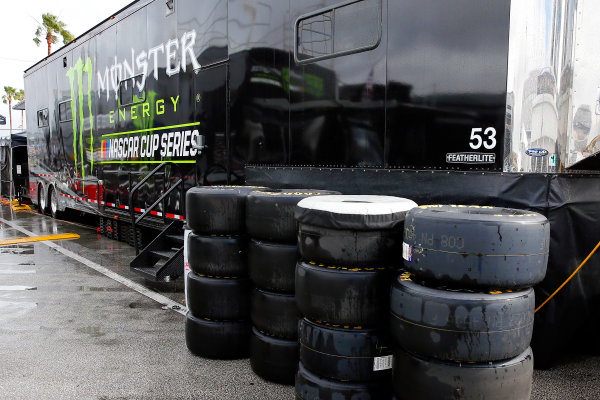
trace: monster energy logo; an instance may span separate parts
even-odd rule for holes
[[[92,99],[91,93],[92,89],[92,62],[88,56],[84,62],[80,57],[73,67],[69,68],[66,74],[70,81],[71,99],[70,104],[71,108],[73,129],[73,151],[76,177],[78,174],[78,149],[81,165],[81,177],[85,179],[84,156],[84,142],[83,138],[84,130],[84,90],[83,86],[84,72],[87,78],[87,104],[90,128],[90,173],[93,169],[94,163],[93,154],[94,156],[93,145],[93,128]],[[77,115],[79,115],[79,130],[77,124]],[[77,87],[77,98],[74,92]]]

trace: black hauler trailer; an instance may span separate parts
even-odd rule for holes
[[[103,232],[116,237],[136,237],[136,247],[145,228],[154,228],[171,237],[181,233],[184,218],[184,191],[196,185],[246,184],[282,188],[310,187],[336,190],[346,194],[386,194],[411,198],[419,204],[445,203],[504,206],[534,210],[551,220],[550,260],[546,280],[535,289],[540,303],[580,264],[600,239],[600,130],[599,75],[590,65],[600,58],[600,50],[595,44],[594,18],[600,17],[600,5],[559,0],[520,2],[505,0],[293,0],[202,0],[137,0],[25,71],[31,201],[42,211],[56,215],[68,208],[98,214]],[[537,360],[551,359],[577,335],[600,323],[600,258],[596,255],[552,301],[536,314],[534,344]],[[135,268],[150,278],[162,279],[177,275],[182,270],[181,251],[167,255],[169,268],[158,271],[142,263]]]

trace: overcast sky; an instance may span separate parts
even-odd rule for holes
[[[0,49],[0,96],[5,95],[4,86],[10,86],[20,89],[24,89],[23,71],[47,55],[47,46],[44,40],[38,48],[33,41],[34,35],[43,13],[51,13],[58,16],[60,20],[66,23],[66,28],[76,37],[80,35],[103,20],[133,1],[134,0],[108,0],[92,1],[70,0],[21,0],[19,1],[2,1],[0,21],[0,36],[1,40]],[[6,125],[0,125],[0,135],[8,134],[9,124],[9,118],[8,105],[0,102],[0,114],[6,117]],[[13,132],[21,131],[21,112],[13,110]],[[59,42],[52,47],[53,52],[63,46],[62,41],[59,35]]]

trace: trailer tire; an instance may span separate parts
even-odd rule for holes
[[[453,399],[459,398],[471,399],[501,400],[505,399],[526,400],[530,398],[532,387],[533,363],[533,353],[529,347],[524,352],[511,359],[495,362],[488,362],[479,364],[446,362],[429,358],[423,358],[400,349],[394,350],[393,369],[393,380],[394,392],[398,400],[411,400],[415,399],[424,400]]]
[[[43,215],[46,213],[46,209],[47,205],[46,199],[43,187],[44,186],[40,184],[39,186],[38,184],[38,195],[37,193],[38,199],[38,212]]]
[[[244,320],[249,319],[250,313],[250,305],[248,300],[250,295],[251,283],[248,278],[226,278],[202,276],[190,271],[187,276],[187,306],[190,312],[199,317],[220,320]]]
[[[278,292],[293,293],[295,289],[295,270],[298,257],[297,246],[293,244],[277,243],[251,239],[248,245],[248,267],[249,275],[254,284],[261,289]]]
[[[248,272],[246,258],[246,247],[247,243],[245,239],[239,236],[217,235],[202,235],[191,232],[188,237],[187,247],[188,251],[188,260],[190,268],[194,273],[215,276],[219,276],[240,277],[247,276]]]
[[[314,322],[304,318],[299,322],[298,335],[300,347],[300,360],[304,366],[317,375],[330,379],[341,381],[360,381],[364,382],[385,379],[389,380],[391,376],[391,368],[386,370],[374,371],[374,362],[376,357],[385,357],[391,355],[388,339],[383,336],[382,331],[371,329],[348,329],[338,326],[328,326]]]
[[[298,321],[301,317],[297,308],[295,295],[291,294],[286,294],[276,293],[255,289],[252,295],[251,302],[251,319],[254,325],[259,331],[266,332],[277,337],[289,339],[297,339],[298,335]]]
[[[369,382],[365,383],[353,382],[344,382],[326,379],[315,374],[310,371],[300,362],[298,366],[298,371],[295,384],[296,400],[332,400],[345,399],[368,400],[378,400],[390,398],[391,389],[388,382]]]
[[[266,380],[287,385],[293,385],[298,367],[298,342],[294,340],[283,339],[267,336],[254,327],[252,328],[251,347],[250,362],[252,370],[259,376]]]
[[[58,195],[56,191],[55,187],[51,186],[49,190],[49,206],[50,214],[54,219],[58,219],[61,217],[62,213],[58,208]]]
[[[526,350],[529,346],[533,331],[535,300],[533,289],[493,293],[480,293],[451,291],[431,288],[420,285],[412,281],[408,272],[397,278],[392,285],[390,303],[390,327],[392,338],[396,345],[416,354],[441,360],[468,362],[484,362],[512,358]]]
[[[256,191],[249,194],[247,200],[246,225],[248,234],[254,238],[275,242],[286,243],[296,243],[297,239],[297,226],[294,216],[294,211],[299,201],[307,197],[337,194],[338,192],[314,189],[272,189],[264,191]]]
[[[186,196],[186,216],[187,224],[192,231],[202,234],[239,234],[245,232],[245,207],[247,195],[254,190],[261,190],[257,187],[247,186],[210,186],[206,187],[195,187],[187,191]]]
[[[396,229],[357,231],[332,229],[300,223],[298,233],[298,247],[301,259],[308,260],[329,264],[361,267],[373,265],[402,265],[397,249],[402,245],[402,229]]]
[[[250,351],[250,342],[251,326],[249,322],[231,321],[221,321],[209,320],[198,318],[188,312],[186,316],[185,330],[186,344],[189,350],[194,354],[202,357],[214,359],[234,359],[247,358]]]
[[[298,308],[303,315],[310,319],[317,321],[324,321],[335,324],[370,327],[379,325],[386,316],[382,311],[389,308],[390,283],[395,272],[393,268],[384,267],[376,268],[351,268],[328,266],[311,262],[298,262],[296,269],[296,296]]]
[[[548,258],[550,222],[543,215],[530,211],[505,208],[472,206],[435,205],[418,207],[410,211],[406,217],[404,237],[404,265],[407,270],[425,279],[443,282],[460,287],[515,288],[530,287],[540,282],[545,276]]]

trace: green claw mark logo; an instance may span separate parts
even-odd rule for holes
[[[92,81],[93,71],[91,58],[87,57],[85,63],[80,57],[73,67],[69,68],[66,75],[69,79],[71,94],[71,100],[70,104],[71,108],[73,128],[73,148],[75,173],[78,177],[78,162],[81,162],[81,177],[85,180],[84,153],[84,139],[83,139],[85,123],[84,110],[84,89],[83,80],[85,72],[87,79],[87,104],[89,119],[90,131],[89,136],[90,172],[93,172],[94,162],[93,135],[94,123],[92,108]],[[79,117],[79,131],[77,125],[77,113]],[[77,98],[75,95],[75,90],[77,86]],[[78,159],[78,149],[79,153],[80,161]]]

